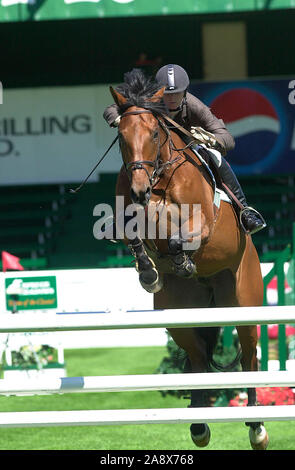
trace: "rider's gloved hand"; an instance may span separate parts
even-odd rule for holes
[[[121,117],[122,116],[118,116],[115,120],[111,125],[111,127],[118,127],[120,123]]]
[[[211,149],[215,149],[219,152],[224,155],[225,151],[220,141],[217,140],[214,134],[208,131],[207,131],[201,127],[191,127],[190,131],[194,138],[198,140],[199,142],[204,144],[207,148]]]

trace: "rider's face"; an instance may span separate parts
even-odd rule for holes
[[[184,92],[178,92],[176,93],[165,93],[163,97],[165,104],[169,110],[177,109],[181,104],[184,96]]]

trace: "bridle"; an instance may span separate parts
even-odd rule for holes
[[[121,119],[127,116],[132,115],[147,114],[151,114],[157,119],[158,125],[158,130],[160,126],[164,131],[166,135],[165,141],[161,145],[160,138],[160,132],[158,139],[157,153],[154,160],[138,160],[133,162],[125,163],[124,164],[127,174],[130,180],[132,171],[139,170],[144,170],[146,173],[149,180],[150,186],[154,186],[165,169],[169,167],[182,157],[179,155],[171,161],[170,159],[166,162],[162,162],[160,159],[161,149],[166,143],[168,139],[171,143],[171,138],[170,133],[168,129],[165,125],[151,110],[145,109],[140,109],[138,110],[124,112],[121,116]],[[154,169],[151,176],[148,171],[144,165],[150,166]]]
[[[161,119],[160,119],[150,110],[142,108],[137,110],[124,112],[121,116],[121,118],[130,115],[136,115],[145,113],[153,115],[157,120],[159,129],[160,126],[164,131],[166,135],[166,138],[162,145],[160,142],[160,132],[159,134],[157,154],[155,160],[140,160],[126,164],[124,163],[127,174],[130,180],[131,171],[136,170],[144,170],[149,178],[150,186],[154,186],[158,181],[161,175],[165,170],[165,169],[170,167],[183,156],[179,155],[173,159],[170,158],[167,162],[161,162],[160,157],[160,151],[169,138],[170,157],[172,153],[172,150],[177,151],[182,151],[194,143],[192,142],[187,145],[182,149],[175,148],[168,128]],[[119,133],[115,138],[103,155],[96,164],[88,175],[76,189],[69,189],[69,193],[76,194],[84,186],[90,177],[101,163],[119,138]],[[147,170],[143,165],[152,166],[154,169],[152,175],[150,176]],[[171,123],[173,123],[171,128],[176,127],[174,122],[165,115],[165,120]],[[182,129],[183,132],[187,133],[186,129]]]

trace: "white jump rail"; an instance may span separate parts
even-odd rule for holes
[[[52,314],[8,314],[1,316],[0,333],[34,332],[59,331],[100,330],[146,328],[181,328],[198,326],[202,327],[217,326],[228,326],[262,324],[286,324],[295,322],[295,306],[266,306],[264,307],[235,307],[213,308],[177,309],[125,312],[107,313]]]
[[[32,315],[12,314],[3,315],[0,333],[93,330],[144,328],[179,328],[199,326],[232,326],[258,324],[286,324],[295,322],[295,306],[285,306],[283,307],[243,307],[191,309],[181,309],[106,313],[80,314],[73,315],[61,314]],[[99,410],[18,412],[8,412],[0,413],[0,427],[26,427],[143,424],[177,423],[230,422],[245,421],[250,422],[295,420],[295,405],[284,405],[280,406],[232,407],[157,409]],[[31,381],[31,386],[22,385],[22,389],[2,381],[0,394],[31,394],[37,392],[52,393],[104,391],[152,390],[206,388],[224,388],[270,386],[293,386],[294,380],[288,372],[259,372],[196,374],[183,374],[135,376],[122,376],[63,378],[59,380],[36,384]]]
[[[273,372],[236,372],[200,373],[145,375],[98,376],[53,378],[47,379],[35,379],[22,383],[17,383],[7,380],[0,380],[0,395],[30,395],[76,393],[105,392],[150,391],[159,390],[180,390],[203,389],[212,389],[262,387],[273,387],[278,386],[295,387],[295,379],[294,374],[286,371],[277,371]]]
[[[164,424],[229,422],[284,421],[295,420],[295,405],[283,405],[281,406],[232,407],[190,408],[184,408],[140,409],[118,410],[89,410],[67,411],[20,412],[5,412],[0,414],[0,427],[41,427],[56,426],[123,425],[156,424]]]

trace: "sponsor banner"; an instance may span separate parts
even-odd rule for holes
[[[21,275],[17,272],[0,273],[0,315],[12,311],[8,308],[7,298],[8,294],[21,295],[21,287],[27,296],[28,293],[33,297],[38,295],[55,297],[55,307],[43,305],[39,304],[39,312],[34,308],[35,313],[56,313],[73,314],[81,312],[104,312],[134,310],[153,310],[153,295],[146,292],[141,286],[138,279],[138,274],[134,268],[116,268],[100,269],[93,269],[51,270],[22,272]],[[293,265],[285,262],[285,269],[288,285],[287,293],[291,292],[290,285],[294,286],[291,280]],[[274,263],[262,263],[261,267],[263,278],[272,268]],[[274,288],[273,280],[268,287],[272,292]],[[275,304],[272,297],[270,304]],[[22,312],[21,307],[17,311]]]
[[[116,130],[109,128],[103,117],[104,108],[114,102],[107,85],[91,86],[61,87],[5,90],[4,84],[3,97],[3,103],[0,107],[0,185],[81,182],[94,166],[116,136]],[[98,172],[116,172],[120,169],[121,163],[118,145],[115,145],[99,167],[98,171],[93,174],[89,181],[96,181]]]
[[[57,309],[57,299],[56,276],[34,276],[32,277],[14,277],[5,279],[6,305],[6,309],[10,311],[16,311],[42,309]]]
[[[295,80],[252,80],[232,82],[216,82],[193,84],[191,91],[208,105],[216,116],[223,119],[228,129],[235,139],[236,145],[235,149],[229,152],[227,157],[235,172],[241,175],[264,174],[286,174],[295,172]]]
[[[50,313],[108,312],[113,310],[136,310],[153,308],[153,296],[142,289],[138,279],[138,274],[134,268],[117,268],[101,269],[49,270],[39,271],[29,271],[20,273],[13,271],[5,273],[0,273],[1,290],[4,289],[6,295],[23,295],[30,296],[36,299],[40,296],[44,297],[49,296],[56,301],[50,305]],[[45,303],[39,302],[39,313],[46,313],[48,309]],[[5,306],[1,304],[1,312],[11,311],[5,299]],[[27,308],[18,308],[18,311],[27,310]]]
[[[102,116],[106,106],[113,103],[108,86],[104,85],[7,90],[3,90],[3,103],[0,107],[0,184],[80,183],[104,153],[116,135],[116,130],[109,127]],[[238,175],[291,173],[295,171],[295,80],[252,80],[235,82],[214,82],[193,84],[190,91],[207,104],[218,117],[223,119],[236,141],[236,147],[228,155],[228,159]],[[122,163],[118,145],[116,144],[89,180],[96,181],[99,173],[118,172]]]
[[[33,309],[34,313],[38,315],[49,314],[57,314],[74,315],[79,312],[87,314],[105,314],[116,311],[153,310],[153,295],[146,292],[141,286],[138,280],[138,274],[134,268],[111,268],[109,269],[98,269],[42,271],[42,278],[54,277],[56,279],[57,305],[56,309],[40,305],[39,310]],[[56,344],[62,344],[64,348],[112,347],[127,346],[164,346],[167,342],[166,330],[161,328],[151,329],[141,329],[89,331],[81,333],[77,332],[58,332],[54,333]],[[15,272],[0,273],[0,316],[10,313],[11,309],[7,305],[6,291],[5,286],[12,285],[14,279],[20,279],[19,273]],[[267,291],[267,298],[269,306],[277,304],[277,287],[275,278],[269,285]],[[289,263],[285,263],[285,272],[287,273],[286,296],[287,303],[294,303],[294,296],[290,302],[290,296],[294,291],[294,287],[289,277],[291,273]],[[21,278],[28,283],[30,278],[41,278],[40,271],[23,272]],[[272,269],[274,263],[261,263],[263,277]],[[33,333],[34,340],[44,342],[43,336],[48,333]],[[0,345],[6,341],[8,335],[0,334]],[[25,315],[29,310],[20,311],[15,315]],[[53,333],[47,334],[51,337]]]
[[[51,0],[46,2],[38,0],[1,0],[0,7],[0,21],[21,21],[31,19],[39,20],[58,19],[68,19],[94,17],[98,18],[109,17],[115,17],[178,14],[209,13],[243,11],[262,10],[266,8],[263,2],[253,2],[253,0],[226,0],[222,2],[219,0],[184,0],[180,1],[172,0],[68,0]],[[294,6],[291,0],[276,0],[276,2],[269,2],[267,8],[269,9],[288,8]]]
[[[105,315],[109,312],[132,310],[153,310],[153,295],[146,292],[141,286],[138,280],[138,274],[134,268],[111,268],[109,269],[81,269],[49,271],[42,271],[42,277],[54,276],[56,280],[57,292],[57,308],[50,309],[40,305],[38,309],[31,310],[37,315],[56,314],[61,315],[74,315],[78,313]],[[143,329],[105,330],[77,332],[31,333],[29,339],[35,344],[60,344],[65,348],[89,348],[114,347],[165,346],[167,342],[166,330],[161,328],[153,329]],[[12,283],[14,278],[26,279],[31,277],[35,278],[40,276],[40,271],[22,272],[21,277],[18,272],[0,273],[0,317],[11,312],[7,307],[5,283]],[[0,347],[7,342],[7,334],[0,334]],[[14,315],[24,315],[30,311],[20,310]],[[25,338],[23,334],[14,334],[21,336],[20,342]]]

